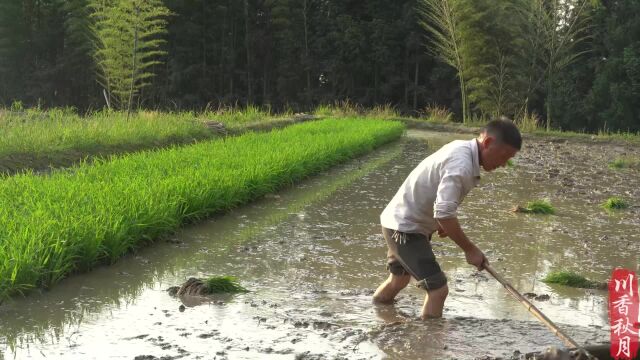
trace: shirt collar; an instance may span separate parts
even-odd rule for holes
[[[476,178],[480,179],[480,165],[479,156],[480,156],[478,144],[477,139],[473,138],[475,139],[470,140],[472,152],[472,154],[474,154],[472,161],[473,165],[473,174]]]

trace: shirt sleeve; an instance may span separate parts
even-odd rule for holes
[[[444,173],[438,186],[436,198],[433,211],[434,218],[439,219],[453,218],[457,216],[457,211],[463,191],[463,183],[465,179],[464,168],[454,162],[443,169]]]

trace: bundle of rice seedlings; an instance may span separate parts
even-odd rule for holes
[[[512,210],[515,212],[527,213],[540,214],[555,214],[555,209],[548,200],[535,200],[527,203],[525,207],[517,206]]]
[[[563,270],[558,271],[554,271],[546,275],[546,276],[542,281],[546,283],[550,283],[563,285],[571,287],[582,288],[598,289],[602,289],[607,287],[607,283],[600,283],[589,280],[582,276],[578,274],[569,271]]]
[[[245,293],[249,291],[238,283],[235,277],[229,276],[215,276],[205,279],[204,280],[204,293],[208,294],[221,293]]]
[[[602,204],[603,208],[607,210],[618,210],[627,208],[629,205],[626,201],[619,197],[612,197],[608,199]]]

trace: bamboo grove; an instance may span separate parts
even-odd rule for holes
[[[21,0],[0,0],[0,105],[8,106],[16,102],[29,106],[54,107],[74,106],[82,110],[113,106],[121,109],[142,108],[181,110],[195,110],[224,105],[254,105],[305,112],[319,105],[347,99],[364,106],[391,104],[404,113],[414,114],[432,104],[453,109],[457,120],[499,115],[518,117],[536,113],[542,125],[555,129],[639,131],[640,127],[640,5],[636,0],[401,0],[397,1],[279,0]]]

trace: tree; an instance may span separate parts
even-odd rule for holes
[[[10,0],[0,0],[0,104],[9,102],[19,97],[14,95],[23,93],[21,88],[24,84],[19,75],[23,73],[23,61],[25,54],[25,46],[27,42],[26,25],[24,22],[23,10],[21,2]]]
[[[96,0],[91,5],[94,22],[92,29],[94,35],[95,47],[94,57],[100,73],[100,84],[106,89],[108,102],[114,101],[117,107],[126,108],[130,112],[134,97],[138,95],[143,88],[149,85],[149,80],[154,76],[151,67],[163,63],[156,59],[167,52],[159,49],[164,42],[160,35],[166,34],[166,18],[171,14],[160,0]]]
[[[590,0],[521,0],[518,7],[523,26],[521,33],[529,46],[525,58],[530,59],[530,66],[527,70],[530,81],[528,85],[527,101],[540,84],[544,84],[546,101],[546,128],[550,131],[552,120],[552,108],[551,104],[554,96],[554,83],[559,72],[574,62],[587,51],[577,51],[579,44],[590,38],[589,27],[589,20]],[[538,66],[540,66],[544,76],[540,77],[536,76],[539,71]]]
[[[466,123],[470,116],[469,110],[468,87],[466,83],[467,61],[463,55],[464,40],[462,35],[461,26],[462,19],[460,15],[460,2],[455,0],[422,0],[420,10],[422,17],[421,23],[424,28],[431,33],[431,46],[428,48],[431,54],[456,69],[460,87],[463,121]]]

